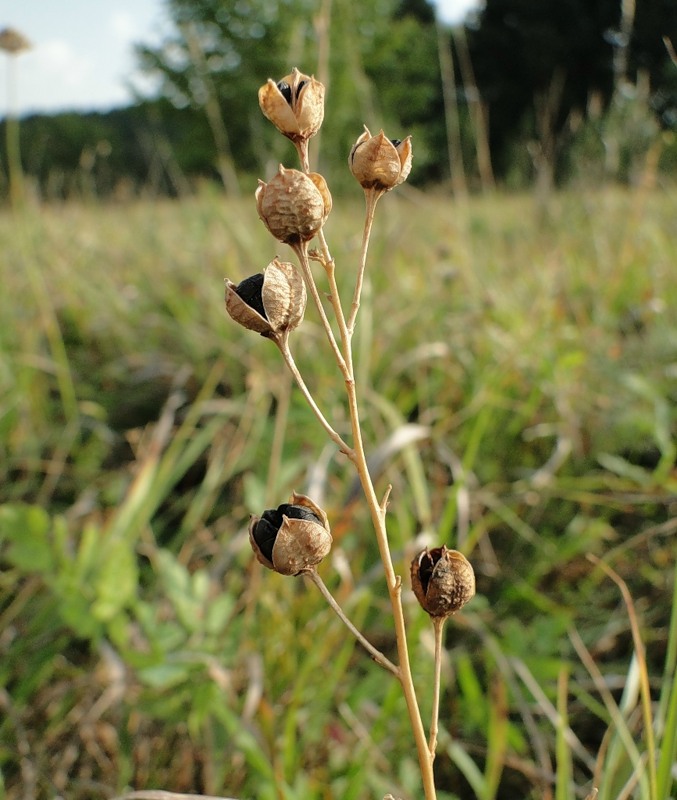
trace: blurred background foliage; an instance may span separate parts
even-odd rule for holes
[[[233,325],[222,308],[222,279],[242,280],[282,253],[259,224],[251,195],[255,182],[293,152],[260,116],[255,91],[269,74],[279,79],[294,63],[328,82],[327,122],[312,149],[337,198],[326,228],[343,298],[351,295],[362,230],[363,193],[346,176],[346,152],[363,125],[415,135],[414,185],[402,185],[379,205],[355,346],[367,441],[379,464],[378,491],[393,484],[388,524],[400,575],[420,546],[443,541],[468,553],[477,571],[479,596],[448,626],[437,775],[441,800],[585,797],[594,782],[602,800],[665,800],[674,795],[677,754],[677,606],[675,599],[677,492],[677,198],[674,187],[675,68],[660,37],[676,28],[674,2],[630,4],[493,0],[462,30],[439,29],[427,3],[170,3],[176,39],[139,57],[162,78],[162,97],[108,113],[22,119],[24,167],[35,197],[75,202],[27,204],[0,212],[0,631],[0,799],[113,798],[130,789],[152,788],[267,800],[340,800],[420,796],[419,781],[401,692],[349,638],[311,586],[261,570],[247,543],[248,516],[304,490],[327,509],[336,542],[322,573],[353,621],[391,658],[395,646],[369,518],[355,491],[353,473],[325,441],[271,344]],[[316,314],[310,309],[291,346],[324,412],[346,436],[346,414]],[[412,655],[425,719],[429,715],[432,635],[428,621],[405,591]],[[627,585],[634,603],[624,604],[618,585],[586,556],[602,557]],[[641,714],[643,673],[653,725]],[[632,634],[635,614],[643,645]]]
[[[261,82],[270,76],[279,79],[294,65],[326,82],[329,96],[319,166],[336,189],[346,184],[340,163],[365,124],[398,137],[413,133],[418,165],[412,180],[418,185],[454,181],[455,189],[490,187],[495,180],[513,187],[529,186],[535,179],[562,184],[587,174],[571,167],[574,153],[599,164],[607,179],[631,182],[634,173],[627,163],[657,146],[660,172],[674,175],[677,161],[677,66],[671,62],[666,42],[677,33],[677,8],[672,0],[646,0],[637,4],[613,0],[489,0],[462,25],[452,29],[436,24],[434,10],[426,0],[378,0],[366,4],[352,0],[249,0],[232,4],[215,0],[167,0],[166,9],[174,30],[159,47],[137,45],[139,63],[158,88],[155,96],[107,113],[41,115],[24,118],[21,131],[24,168],[39,195],[50,199],[96,192],[96,196],[184,194],[204,180],[223,183],[229,193],[238,193],[243,174],[267,176],[288,151],[250,101]],[[631,113],[636,123],[628,128],[624,118]]]

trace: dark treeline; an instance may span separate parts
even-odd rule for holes
[[[486,0],[484,8],[457,30],[439,28],[428,0],[375,0],[367,5],[356,0],[335,0],[319,13],[311,0],[252,0],[234,5],[217,0],[169,0],[168,10],[174,23],[173,34],[157,49],[139,45],[137,52],[142,68],[157,81],[160,97],[106,113],[36,115],[20,120],[23,169],[39,194],[47,199],[74,196],[126,196],[143,192],[174,195],[189,191],[203,180],[222,182],[228,191],[238,192],[244,175],[266,175],[291,153],[258,112],[255,93],[265,77],[281,78],[294,65],[328,83],[328,98],[319,166],[338,190],[347,172],[339,167],[364,124],[398,138],[411,132],[415,143],[415,168],[411,180],[419,185],[449,182],[459,191],[495,185],[524,186],[536,181],[547,185],[579,178],[631,181],[650,152],[658,152],[656,162],[665,173],[677,172],[677,65],[670,58],[669,41],[677,42],[677,4],[672,0],[643,0],[635,5],[613,0]]]

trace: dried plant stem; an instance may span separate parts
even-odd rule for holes
[[[330,291],[329,298],[337,321],[342,347],[339,347],[328,319],[310,267],[307,244],[292,246],[298,256],[306,283],[320,314],[321,321],[337,363],[344,377],[351,421],[353,448],[342,448],[354,463],[370,512],[388,589],[394,623],[399,665],[393,672],[401,683],[416,746],[424,791],[425,800],[437,800],[430,751],[422,721],[411,670],[401,594],[402,583],[393,566],[386,529],[386,508],[389,491],[380,505],[368,468],[361,430],[352,356],[351,341],[359,308],[370,238],[376,205],[384,190],[371,189],[365,192],[366,212],[360,259],[350,314],[347,320],[342,307],[335,277],[335,266],[322,230],[318,236],[321,247],[320,261],[327,275]],[[319,413],[297,370],[292,370],[301,390],[334,442],[340,438]],[[307,149],[296,145],[303,171],[309,172]],[[287,362],[291,370],[294,359]]]
[[[433,691],[433,701],[429,739],[429,749],[431,761],[435,758],[437,744],[441,675],[442,647],[444,625],[446,621],[446,617],[432,617],[434,629],[434,668]]]
[[[294,145],[296,149],[304,172],[306,173],[310,172],[308,145],[308,139],[302,139],[299,141],[294,141]]]
[[[310,267],[308,254],[307,243],[302,243],[304,244],[292,246],[299,259],[302,271],[308,290],[309,290],[317,308],[326,335],[338,364],[342,372],[346,375],[347,371],[345,360],[338,345],[329,321]]]
[[[364,647],[374,660],[378,664],[386,669],[399,679],[399,669],[382,653],[369,642],[352,623],[345,614],[325,584],[320,576],[314,568],[307,568],[302,573],[307,577],[316,585],[329,605],[361,645]]]
[[[337,320],[343,350],[343,354],[346,366],[346,377],[351,379],[353,374],[352,353],[350,346],[350,332],[345,319],[339,293],[335,275],[335,263],[324,244],[322,263],[328,278],[330,291],[329,298]]]
[[[365,220],[359,264],[352,304],[347,326],[350,336],[353,333],[359,308],[370,238],[377,203],[383,193],[383,190],[370,189],[365,191],[365,199],[366,203]]]
[[[296,364],[288,344],[288,336],[283,336],[274,340],[277,345],[288,368],[306,401],[316,417],[329,436],[332,441],[336,443],[340,450],[342,452],[352,459],[352,449],[342,438],[328,421],[316,403],[303,378]]]
[[[385,502],[380,506],[368,469],[361,431],[358,406],[354,380],[346,381],[353,437],[354,462],[371,515],[381,559],[386,579],[394,622],[399,664],[399,678],[405,699],[416,746],[424,791],[425,800],[435,800],[436,794],[432,764],[411,672],[404,615],[401,596],[402,581],[400,576],[396,575],[392,561],[387,534]]]
[[[323,325],[338,364],[344,376],[351,423],[353,446],[348,449],[319,411],[294,363],[283,339],[278,345],[303,394],[325,429],[354,463],[370,512],[388,589],[394,623],[399,665],[396,673],[402,687],[416,745],[425,796],[425,800],[437,800],[429,748],[420,713],[411,671],[404,615],[401,597],[401,579],[395,572],[390,551],[386,527],[386,501],[379,503],[368,468],[360,424],[358,403],[353,368],[350,334],[345,323],[338,293],[333,276],[333,260],[329,257],[325,242],[323,249],[323,263],[332,287],[332,304],[338,319],[344,352],[340,352],[329,323],[311,272],[306,248],[295,248],[308,286],[323,319]]]

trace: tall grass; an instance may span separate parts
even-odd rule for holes
[[[324,445],[316,422],[287,380],[283,364],[269,344],[229,324],[222,307],[222,282],[259,271],[275,255],[250,203],[206,195],[176,203],[30,209],[0,218],[3,243],[0,349],[0,798],[113,797],[130,787],[289,800],[375,798],[397,786],[403,799],[415,795],[418,778],[401,698],[395,686],[357,650],[322,601],[299,582],[261,575],[245,541],[249,514],[308,488],[329,512],[336,545],[322,575],[355,621],[387,655],[393,644],[365,511],[354,499],[351,473]],[[401,574],[426,534],[473,552],[479,597],[448,631],[436,776],[441,798],[584,798],[594,781],[602,797],[666,800],[674,790],[677,628],[675,606],[675,425],[677,330],[677,195],[672,189],[646,194],[606,190],[555,196],[548,218],[535,214],[529,197],[492,195],[452,207],[447,199],[416,194],[389,198],[376,225],[355,350],[366,403],[365,430],[380,483],[392,485],[390,528]],[[318,322],[310,310],[294,356],[321,404],[329,400],[331,379]],[[360,253],[352,232],[362,197],[339,201],[326,226],[338,263],[348,270]],[[415,603],[408,604],[418,686],[430,679],[432,637]],[[615,581],[585,556],[600,558],[627,589],[626,603]],[[354,275],[338,274],[339,288],[351,291]]]

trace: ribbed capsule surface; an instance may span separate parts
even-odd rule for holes
[[[257,209],[259,216],[273,236],[283,243],[293,245],[308,241],[314,237],[323,226],[332,207],[332,200],[326,182],[322,176],[316,173],[304,173],[294,169],[285,169],[281,164],[277,173],[268,183],[260,181],[256,194]]]

